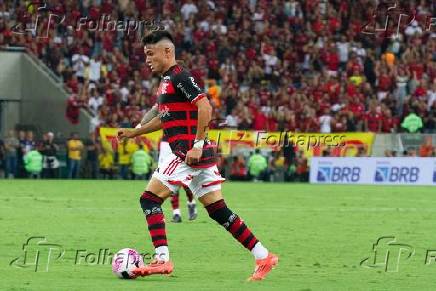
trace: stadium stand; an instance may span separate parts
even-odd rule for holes
[[[138,33],[127,33],[90,28],[105,17],[119,21],[138,19],[153,20],[172,32],[180,49],[177,53],[208,92],[215,107],[215,118],[230,120],[240,129],[288,130],[306,132],[326,132],[359,131],[390,132],[402,131],[401,122],[413,108],[423,120],[422,132],[435,133],[436,85],[436,34],[425,27],[425,18],[435,12],[431,1],[407,1],[401,8],[403,12],[416,13],[416,20],[396,36],[393,30],[390,36],[358,33],[371,26],[372,12],[384,10],[376,5],[376,1],[363,0],[355,1],[244,1],[240,2],[222,1],[162,1],[94,1],[55,1],[47,1],[46,14],[65,15],[65,20],[49,30],[49,37],[34,41],[30,35],[12,33],[11,28],[14,23],[21,23],[26,27],[31,26],[35,18],[36,4],[28,6],[29,2],[12,1],[1,3],[0,46],[26,46],[28,51],[38,56],[57,74],[63,78],[72,95],[68,108],[68,116],[72,123],[77,122],[77,107],[85,107],[94,115],[91,130],[100,126],[132,126],[138,122],[142,111],[150,108],[155,101],[153,94],[156,85],[145,63]],[[46,16],[38,29],[44,30],[49,20]]]
[[[435,14],[436,7],[430,0],[401,2],[395,10],[372,0],[344,1],[337,0],[277,1],[154,1],[136,0],[66,1],[52,0],[45,3],[44,10],[42,1],[0,1],[0,47],[22,47],[45,62],[64,82],[71,95],[66,106],[66,116],[71,123],[80,123],[78,111],[83,107],[93,115],[89,133],[93,133],[101,127],[134,127],[155,102],[154,92],[158,83],[145,63],[141,38],[145,31],[138,30],[130,32],[107,29],[109,20],[122,22],[146,20],[158,28],[171,31],[175,38],[178,58],[191,70],[199,85],[204,87],[213,103],[215,119],[226,121],[228,127],[241,129],[323,133],[365,131],[380,133],[411,132],[409,124],[404,120],[414,114],[423,122],[413,132],[436,133],[436,30],[428,24],[428,17]],[[393,20],[382,33],[378,29],[389,15],[393,19],[401,14],[415,17],[410,23],[406,20],[397,27]],[[30,29],[39,15],[43,16],[35,30]],[[17,29],[24,29],[24,33],[16,33]]]

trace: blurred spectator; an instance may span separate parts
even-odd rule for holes
[[[34,132],[30,130],[26,132],[26,137],[24,143],[24,154],[31,151],[36,148],[36,143],[34,139]]]
[[[0,177],[6,177],[6,148],[3,140],[1,138],[0,140]]]
[[[266,180],[268,165],[267,159],[262,155],[261,156],[260,151],[257,147],[254,154],[249,158],[248,163],[248,170],[251,178],[255,181],[262,180]]]
[[[84,175],[86,178],[97,179],[98,175],[98,151],[96,138],[94,132],[91,132],[89,137],[90,138],[85,141],[86,157],[85,163],[84,167],[85,171]]]
[[[232,164],[229,166],[231,167],[230,174],[230,179],[232,180],[239,181],[243,181],[247,180],[248,176],[247,175],[247,169],[245,161],[243,156],[241,155],[237,155],[239,156],[234,156],[232,159]]]
[[[84,147],[84,146],[77,133],[72,133],[70,138],[71,139],[67,141],[67,145],[68,165],[68,176],[66,176],[70,179],[76,179],[78,176],[80,169],[82,157],[82,151]]]
[[[417,152],[415,148],[409,148],[407,151],[405,156],[410,157],[417,157]]]
[[[28,176],[24,167],[24,159],[26,144],[26,135],[25,131],[21,130],[19,131],[18,132],[18,136],[19,146],[17,152],[17,177],[20,178],[24,178]]]
[[[436,102],[435,102],[431,110],[432,111],[429,111],[428,115],[424,117],[424,128],[425,126],[424,132],[429,134],[433,134],[436,133]]]
[[[403,121],[401,125],[401,127],[405,129],[410,133],[415,133],[419,131],[423,126],[422,118],[416,115],[415,111],[413,108],[410,113]]]
[[[58,177],[59,167],[59,162],[57,157],[57,153],[60,147],[54,142],[54,134],[51,132],[49,132],[45,134],[44,133],[43,138],[42,150],[41,152],[43,156],[43,168],[42,177],[45,178],[54,179]]]
[[[431,157],[433,153],[433,147],[432,140],[432,136],[426,136],[424,142],[420,147],[419,152],[419,156],[422,157]]]
[[[238,118],[236,109],[233,109],[231,113],[232,114],[227,115],[226,120],[226,127],[229,128],[237,128],[238,126]]]
[[[366,114],[365,116],[364,123],[365,131],[369,131],[377,133],[381,132],[382,123],[382,119],[381,115],[377,112],[376,107],[374,103],[371,104],[370,109]]]
[[[140,180],[149,179],[151,172],[153,163],[153,159],[152,158],[144,149],[143,144],[140,144],[138,149],[134,152],[131,159],[132,161],[132,178]]]
[[[284,158],[282,150],[271,153],[273,154],[273,155],[270,161],[270,165],[269,166],[270,170],[270,174],[272,179],[271,181],[283,181],[284,177],[285,169],[285,158]]]
[[[292,140],[289,139],[289,136],[287,132],[284,137],[283,155],[285,159],[285,165],[288,166],[294,161],[295,157],[295,148]]]
[[[36,149],[32,149],[32,150],[26,153],[24,157],[24,165],[26,170],[28,174],[28,177],[36,179],[41,177],[40,176],[43,168],[43,157],[41,153],[37,150]]]
[[[296,160],[290,164],[289,165],[287,171],[285,173],[285,181],[291,182],[295,182],[296,180]]]
[[[68,98],[66,110],[66,118],[73,124],[78,124],[79,122],[80,108],[82,107],[83,103],[77,95],[78,94],[75,93],[71,94],[69,98]]]
[[[308,161],[306,157],[304,155],[303,151],[299,150],[297,154],[296,159],[295,178],[298,181],[303,182],[307,182],[308,180],[309,174]]]
[[[97,94],[97,89],[96,91],[95,86],[93,86],[90,93],[90,97],[88,101],[88,108],[89,110],[92,114],[92,116],[97,116],[99,115],[99,111],[104,102],[104,101],[103,97],[99,94]]]
[[[362,147],[359,147],[357,153],[356,152],[356,157],[368,157],[366,148]]]
[[[331,125],[333,124],[334,120],[330,113],[330,110],[326,108],[323,115],[319,117],[319,120],[320,128],[319,132],[324,133],[331,133]]]
[[[112,180],[114,176],[114,160],[113,153],[104,147],[102,147],[102,151],[99,155],[99,166],[101,177],[101,178],[105,179],[109,179]]]
[[[382,114],[383,114],[381,118],[382,118],[382,132],[385,133],[393,133],[397,131],[398,124],[399,122],[398,118],[392,116],[391,110],[390,109],[386,109]]]
[[[19,147],[19,142],[16,136],[16,134],[15,130],[10,130],[7,137],[6,137],[4,141],[5,149],[5,174],[6,178],[13,178],[16,176],[17,172],[17,159]]]
[[[123,141],[118,145],[117,156],[117,160],[119,168],[119,174],[121,179],[125,180],[129,179],[129,174],[132,156],[135,151],[137,151],[138,147],[135,143],[131,142],[130,143],[127,139],[123,139]]]

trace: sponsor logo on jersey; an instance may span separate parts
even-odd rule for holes
[[[193,77],[190,77],[190,79],[193,85],[197,90],[201,91],[200,87],[198,85],[195,81]]]

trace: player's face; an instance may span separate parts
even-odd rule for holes
[[[164,49],[160,47],[157,47],[153,45],[148,45],[144,47],[144,51],[146,58],[146,63],[150,68],[153,71],[151,72],[162,73],[164,60],[165,60],[164,55]]]

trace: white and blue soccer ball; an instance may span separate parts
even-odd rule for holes
[[[135,269],[139,267],[143,267],[144,265],[143,259],[141,255],[134,249],[128,248],[124,248],[119,251],[113,256],[112,263],[112,270],[115,275],[120,278],[125,279],[131,279],[135,278],[132,272]]]

